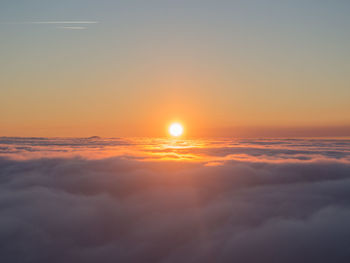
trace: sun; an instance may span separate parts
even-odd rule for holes
[[[183,133],[183,126],[181,124],[177,123],[172,123],[169,128],[169,131],[170,135],[175,136],[173,137],[178,137],[182,135]]]

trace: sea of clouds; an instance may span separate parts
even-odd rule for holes
[[[228,140],[173,141],[158,139],[109,139],[96,137],[81,139],[59,138],[17,138],[1,137],[0,142],[0,262],[49,262],[53,263],[70,262],[80,263],[111,262],[160,262],[165,263],[186,262],[285,262],[318,262],[350,263],[350,140]]]

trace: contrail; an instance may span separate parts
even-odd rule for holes
[[[96,21],[43,21],[41,22],[30,22],[28,23],[35,24],[96,24],[100,22]]]
[[[82,30],[87,29],[87,27],[75,26],[60,26],[56,27],[59,29],[63,29],[78,30]]]
[[[98,21],[34,21],[32,22],[18,22],[2,23],[5,24],[97,24],[100,22]]]

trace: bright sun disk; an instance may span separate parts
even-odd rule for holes
[[[181,135],[182,135],[183,131],[183,128],[181,124],[177,123],[174,123],[170,125],[169,129],[169,133],[173,136],[177,137]]]

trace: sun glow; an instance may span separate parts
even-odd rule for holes
[[[170,125],[169,130],[170,135],[174,136],[175,137],[181,136],[183,133],[183,126],[181,124],[177,123],[174,123]]]

